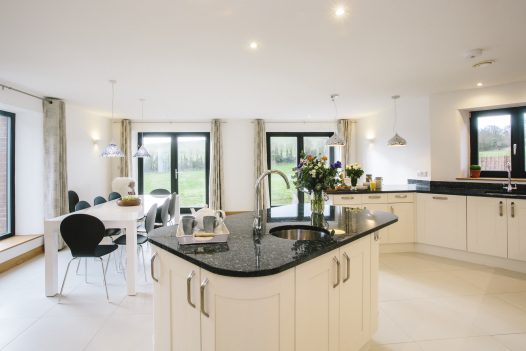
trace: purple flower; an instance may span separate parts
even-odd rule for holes
[[[333,169],[337,169],[342,167],[342,165],[340,161],[336,161],[335,163],[331,164],[331,168]]]

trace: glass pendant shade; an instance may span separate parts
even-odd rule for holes
[[[141,158],[146,158],[150,157],[150,155],[146,148],[145,148],[144,145],[140,146],[136,153],[132,156],[134,157]]]
[[[123,157],[125,156],[121,149],[115,144],[111,143],[105,147],[100,156],[103,157]]]
[[[395,132],[395,136],[388,140],[388,146],[393,147],[400,147],[405,146],[407,145],[407,141],[396,133]]]
[[[345,144],[345,140],[336,133],[334,133],[326,142],[326,146],[332,147],[339,146],[344,146]]]

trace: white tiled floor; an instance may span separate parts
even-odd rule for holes
[[[397,254],[382,254],[380,281],[380,326],[370,349],[376,351],[526,351],[526,275],[420,254],[401,253]],[[138,296],[126,297],[123,276],[115,271],[112,259],[108,272],[109,291],[111,303],[106,302],[101,280],[100,263],[88,260],[88,284],[84,283],[83,275],[75,276],[74,265],[66,286],[64,299],[58,304],[57,299],[44,297],[43,278],[44,274],[43,257],[39,257],[0,275],[0,350],[42,351],[51,350],[134,350],[147,351],[152,349],[152,287],[150,279],[145,283],[140,262]],[[60,279],[70,256],[68,251],[60,253]]]

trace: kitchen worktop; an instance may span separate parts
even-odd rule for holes
[[[358,190],[354,191],[349,189],[329,191],[327,193],[331,195],[346,194],[362,194],[385,193],[393,193],[408,192],[425,193],[449,195],[488,197],[511,198],[526,199],[526,185],[518,185],[518,189],[509,193],[504,190],[502,183],[486,183],[464,182],[454,182],[432,181],[415,184],[389,185],[383,185],[381,190],[374,191],[364,190]]]
[[[358,239],[396,222],[398,217],[390,213],[371,211],[364,209],[348,209],[338,206],[326,206],[325,217],[329,224],[331,229],[342,229],[346,234],[332,236],[330,239],[314,241],[298,241],[278,238],[268,234],[270,229],[277,226],[293,224],[299,224],[310,225],[310,204],[295,204],[268,209],[262,230],[264,234],[259,238],[254,237],[252,229],[254,213],[250,212],[225,217],[225,223],[231,233],[226,243],[189,245],[179,245],[175,235],[177,226],[170,226],[156,229],[149,235],[149,240],[152,244],[216,274],[238,277],[255,277],[275,274],[291,268]]]

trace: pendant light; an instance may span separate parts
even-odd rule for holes
[[[387,142],[388,146],[393,147],[402,147],[407,145],[407,141],[405,139],[398,135],[396,131],[397,121],[397,100],[401,97],[398,95],[393,95],[392,98],[394,102],[394,119],[393,132],[396,134]]]
[[[150,157],[150,155],[146,148],[145,149],[144,145],[140,145],[137,151],[133,156],[133,157],[140,158],[146,158]],[[144,116],[144,99],[140,99],[141,103],[141,121],[143,120]]]
[[[105,147],[100,156],[103,157],[112,157],[110,158],[119,157],[125,157],[124,153],[122,151],[119,147],[119,146],[114,143],[111,143]],[[114,116],[114,90],[116,82],[115,80],[110,80],[109,82],[111,83],[112,87],[112,120]]]
[[[326,142],[326,146],[331,147],[337,147],[344,146],[346,141],[335,132]],[[337,121],[338,115],[338,111],[337,107],[336,100],[339,96],[338,94],[331,94],[330,97],[335,109],[335,118]]]

